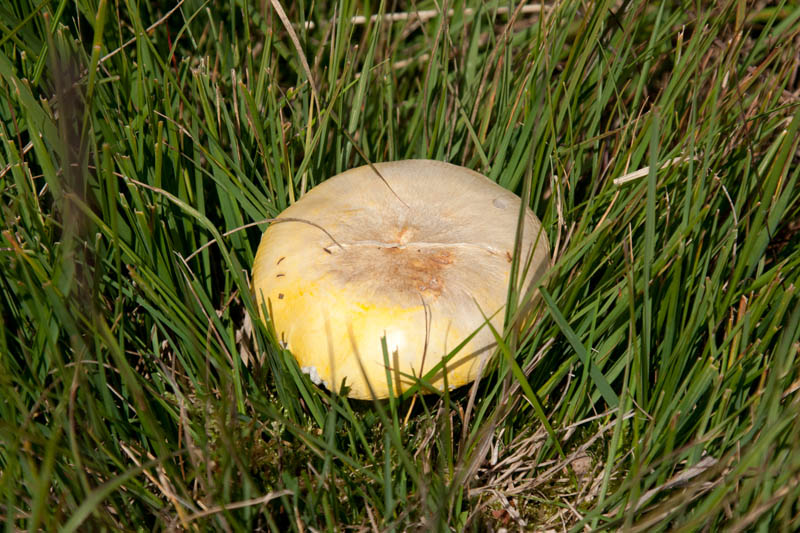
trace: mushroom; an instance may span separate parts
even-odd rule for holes
[[[338,392],[344,381],[349,396],[361,399],[382,398],[403,393],[470,336],[462,348],[439,369],[428,383],[441,390],[446,380],[451,388],[472,382],[497,345],[488,323],[502,332],[520,204],[519,197],[475,171],[446,163],[426,160],[408,160],[358,167],[326,180],[284,211],[264,232],[253,266],[252,278],[258,309],[267,311],[278,339],[315,383]],[[524,290],[544,273],[550,262],[547,238],[537,217],[526,206],[521,244],[520,277]]]

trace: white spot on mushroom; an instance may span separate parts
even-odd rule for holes
[[[503,209],[507,208],[508,204],[507,200],[501,197],[500,197],[493,199],[493,204],[496,208]]]
[[[406,337],[405,332],[399,329],[394,329],[389,331],[384,331],[384,335],[386,339],[387,350],[391,362],[393,361],[395,356],[399,356],[399,360],[404,363],[414,362],[415,357],[411,350],[407,349],[408,343]]]
[[[316,385],[324,384],[324,381],[319,374],[315,366],[306,366],[301,368],[301,371],[309,376],[310,380]]]

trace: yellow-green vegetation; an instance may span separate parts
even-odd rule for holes
[[[797,1],[454,1],[380,2],[7,0],[0,5],[0,519],[7,530],[417,530],[787,530],[800,530],[800,300],[797,287],[800,274],[800,63],[800,6]],[[272,219],[322,181],[354,166],[400,159],[435,159],[473,168],[521,197],[542,221],[555,263],[541,281],[536,310],[522,329],[514,318],[532,295],[510,286],[494,364],[471,386],[420,397],[425,381],[383,401],[357,401],[314,386],[268,324],[246,318],[259,316],[248,278],[261,234]]]

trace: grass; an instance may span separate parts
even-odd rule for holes
[[[800,206],[798,45],[800,6],[796,1],[548,1],[521,7],[513,2],[315,2],[185,0],[167,12],[161,2],[10,0],[0,6],[0,515],[6,529],[233,530],[485,530],[503,527],[566,530],[797,530],[800,526],[800,297]],[[322,180],[355,165],[403,158],[435,158],[474,168],[530,200],[553,245],[555,264],[542,285],[541,312],[521,334],[500,331],[497,364],[477,385],[435,396],[356,403],[314,387],[261,322],[245,328],[245,315],[256,313],[249,289],[249,268],[266,221]]]

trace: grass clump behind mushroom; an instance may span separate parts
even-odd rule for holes
[[[797,56],[800,9],[794,2],[549,2],[525,4],[469,2],[258,2],[142,2],[9,0],[0,7],[0,517],[8,529],[198,529],[298,531],[321,530],[643,529],[798,529],[800,442],[798,382],[800,241]],[[264,226],[322,180],[367,162],[433,158],[474,169],[525,199],[544,225],[554,258],[529,325],[496,330],[497,357],[475,386],[414,399],[413,392],[376,403],[349,400],[313,386],[267,322],[245,332],[245,316],[258,316],[247,279]]]

